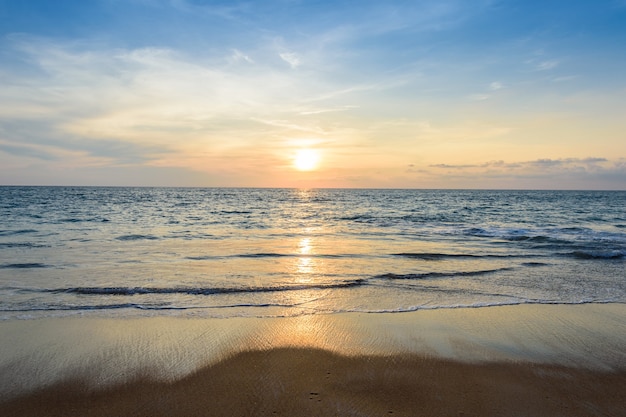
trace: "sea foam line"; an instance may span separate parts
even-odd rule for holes
[[[22,291],[35,292],[42,292],[58,294],[102,295],[114,295],[125,296],[155,294],[177,294],[202,295],[249,293],[278,292],[285,291],[296,291],[316,289],[331,289],[355,287],[364,284],[365,279],[358,279],[340,283],[330,284],[321,284],[263,287],[193,287],[190,288],[182,287],[76,287],[52,289],[18,289]]]

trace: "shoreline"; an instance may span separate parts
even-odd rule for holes
[[[375,314],[348,313],[271,319],[245,318],[216,319],[164,317],[121,319],[78,317],[0,322],[0,375],[0,414],[17,416],[44,415],[382,415],[411,415],[411,409],[439,415],[513,415],[516,409],[523,415],[617,415],[626,405],[619,395],[626,383],[626,304],[586,304],[582,305],[530,305]],[[162,405],[163,413],[152,407],[151,403]]]

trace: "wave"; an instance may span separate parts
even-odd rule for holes
[[[394,256],[412,258],[426,260],[458,259],[462,259],[501,258],[522,258],[532,256],[530,255],[512,255],[508,254],[504,255],[496,254],[461,254],[439,253],[431,253],[427,252],[421,253],[396,253],[391,255]]]
[[[286,257],[303,258],[324,258],[328,259],[350,257],[358,257],[363,255],[335,254],[294,254],[274,253],[268,252],[270,253],[249,253],[229,255],[222,256],[218,255],[212,255],[192,256],[186,257],[186,259],[193,260],[209,260],[233,258],[282,258]]]
[[[471,228],[462,230],[461,234],[467,236],[492,238],[496,238],[514,242],[545,243],[567,244],[572,242],[564,238],[559,234],[564,233],[581,232],[585,229],[577,228],[568,228],[549,231],[532,231],[525,229],[517,229],[513,228],[497,229]]]
[[[251,253],[249,254],[238,254],[233,256],[233,257],[246,258],[269,258],[286,257],[291,256],[287,254],[275,253]]]
[[[58,305],[44,306],[21,309],[1,309],[2,312],[25,312],[48,311],[75,311],[98,310],[110,310],[131,308],[145,310],[184,310],[189,309],[184,307],[178,307],[162,305],[151,305],[131,303],[121,303],[119,304],[84,305]]]
[[[340,217],[339,220],[350,221],[369,223],[374,221],[378,219],[377,218],[373,216],[369,215],[351,215],[353,216],[348,216]]]
[[[76,305],[49,305],[27,308],[0,308],[0,312],[7,313],[45,312],[48,311],[74,311],[78,312],[83,311],[111,310],[126,309],[132,309],[154,311],[168,311],[209,310],[220,309],[243,308],[258,308],[279,307],[286,308],[299,307],[302,303],[287,304],[273,303],[244,303],[204,306],[177,306],[166,304],[117,303],[116,303],[114,304]]]
[[[350,311],[362,313],[380,314],[381,313],[404,313],[425,310],[439,310],[462,309],[468,309],[498,307],[525,305],[575,305],[598,304],[613,304],[617,302],[610,300],[588,300],[566,301],[544,300],[523,300],[515,300],[492,302],[473,302],[453,304],[431,305],[420,305],[404,307],[400,307],[393,309],[358,310],[346,310],[346,312]]]
[[[365,279],[358,279],[334,284],[316,284],[284,286],[254,287],[144,287],[75,287],[43,290],[27,289],[22,289],[22,291],[45,292],[59,294],[98,295],[127,296],[153,294],[211,295],[246,293],[258,293],[326,289],[333,289],[355,287],[365,284]]]
[[[570,244],[582,241],[600,241],[609,242],[611,241],[622,242],[626,241],[626,235],[621,232],[611,232],[594,230],[590,228],[578,227],[546,228],[529,229],[511,228],[483,228],[474,227],[460,229],[444,230],[442,234],[459,234],[465,236],[469,236],[501,239],[515,242],[550,243]]]
[[[380,279],[406,280],[419,279],[439,278],[446,277],[458,277],[479,276],[493,274],[499,272],[511,270],[513,268],[498,268],[496,269],[474,271],[443,272],[435,272],[415,273],[403,274],[387,273],[376,276],[375,278]]]
[[[73,223],[92,222],[110,222],[110,220],[106,218],[99,218],[96,217],[92,218],[64,218],[57,221],[60,223]]]
[[[20,269],[41,268],[48,268],[52,266],[41,263],[11,263],[9,264],[0,264],[0,268],[3,269]]]
[[[485,256],[480,255],[464,254],[459,254],[437,253],[396,253],[391,256],[405,257],[409,258],[413,258],[425,260],[438,260],[452,258],[480,258]]]
[[[0,230],[0,236],[10,236],[23,234],[32,233],[36,233],[39,231],[32,229],[22,229],[20,230]]]
[[[9,242],[5,243],[0,243],[0,248],[36,248],[49,247],[49,245],[45,245],[27,242]]]
[[[626,251],[622,250],[590,250],[586,251],[580,250],[563,254],[568,257],[572,257],[577,259],[590,260],[600,260],[604,259],[606,260],[623,259],[626,255]]]
[[[153,235],[132,234],[130,235],[124,235],[116,237],[117,240],[124,241],[148,240],[158,240],[159,238]]]
[[[532,267],[547,266],[551,265],[549,263],[537,262],[526,262],[521,264],[523,265],[521,266]]]
[[[543,243],[566,244],[570,243],[570,241],[564,239],[542,235],[528,236],[523,235],[519,236],[504,236],[503,238],[510,241],[517,242]]]
[[[253,212],[252,211],[248,211],[230,210],[222,210],[216,213],[221,214],[253,214]]]

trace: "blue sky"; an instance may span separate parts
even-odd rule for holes
[[[86,1],[0,0],[0,161],[0,184],[34,184],[457,188],[573,188],[626,189],[626,1],[429,1],[311,1],[283,0],[250,2],[195,0],[98,0]],[[294,165],[294,157],[304,148],[318,154],[316,168],[305,172]]]

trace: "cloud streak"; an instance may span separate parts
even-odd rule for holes
[[[605,158],[588,157],[584,158],[541,159],[515,162],[491,161],[478,164],[431,164],[428,169],[417,170],[413,167],[409,167],[409,172],[416,172],[431,178],[438,177],[440,181],[443,178],[474,188],[523,188],[554,189],[554,184],[561,184],[561,188],[574,189],[599,188],[623,190],[623,185],[626,180],[626,158],[609,159]]]

